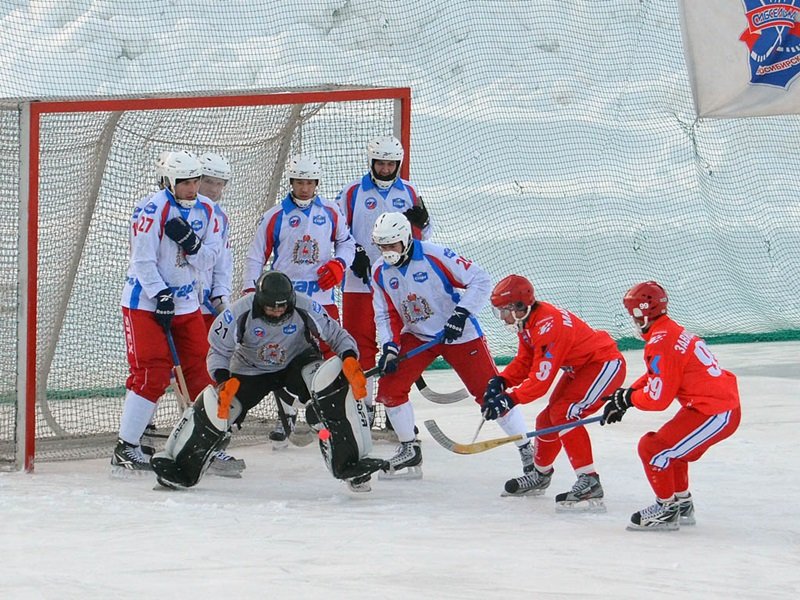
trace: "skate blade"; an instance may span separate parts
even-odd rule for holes
[[[631,531],[645,532],[643,531],[662,532],[675,531],[679,530],[680,526],[678,522],[660,523],[647,526],[637,525],[631,522],[627,525],[626,530]]]
[[[682,526],[692,526],[696,525],[696,520],[694,516],[690,516],[688,517],[680,517],[679,520],[679,525]]]
[[[215,469],[211,467],[207,470],[206,474],[215,476],[220,477],[242,479],[242,473],[240,470],[226,469]]]
[[[114,479],[124,480],[133,479],[140,479],[146,477],[151,476],[155,473],[151,470],[130,469],[117,465],[111,465],[110,477]]]
[[[154,491],[164,491],[168,492],[173,491],[187,491],[189,488],[168,482],[164,480],[157,479],[157,481],[153,488]]]
[[[353,484],[349,481],[346,481],[346,484],[349,491],[355,494],[359,494],[368,493],[372,491],[371,486],[369,482],[365,482],[360,484]]]
[[[281,451],[286,450],[289,446],[289,440],[277,441],[271,441],[273,451]]]
[[[499,495],[502,497],[525,497],[523,496],[534,497],[543,496],[546,490],[538,489],[534,489],[532,490],[522,491],[522,490],[515,492],[509,492],[505,490]]]
[[[590,500],[574,501],[565,501],[556,503],[556,512],[561,513],[576,513],[580,512],[587,513],[604,513],[608,511],[602,499],[588,499]]]
[[[405,467],[399,470],[391,470],[387,472],[382,471],[378,472],[378,480],[417,480],[422,479],[422,471],[421,466],[413,466],[411,467]]]

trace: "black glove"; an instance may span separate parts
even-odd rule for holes
[[[413,206],[403,213],[413,227],[414,226],[423,229],[429,225],[429,214],[420,197],[420,204]]]
[[[495,420],[503,416],[508,413],[514,405],[514,400],[507,394],[501,393],[485,400],[481,408],[482,414],[485,420]]]
[[[191,226],[186,220],[181,217],[177,217],[169,220],[165,223],[164,230],[167,236],[181,246],[187,255],[194,255],[199,251],[201,244],[200,240],[193,230]]]
[[[231,378],[231,372],[227,369],[220,368],[215,370],[213,374],[215,382],[218,386],[226,381]]]
[[[493,377],[488,381],[486,389],[483,397],[484,401],[486,401],[495,396],[499,395],[503,393],[505,389],[505,380],[500,376],[498,375]]]
[[[443,341],[446,343],[448,342],[452,342],[460,338],[463,333],[466,321],[470,314],[469,311],[461,307],[456,307],[444,327]]]
[[[172,291],[168,288],[166,288],[158,293],[156,297],[157,305],[154,314],[156,321],[166,330],[170,330],[171,321],[175,314],[175,306]]]
[[[631,400],[632,388],[619,388],[612,395],[602,398],[607,403],[604,407],[603,414],[600,424],[613,423],[621,422],[624,415],[628,408],[632,406]]]
[[[369,282],[371,271],[371,263],[368,255],[365,249],[360,245],[356,243],[356,250],[355,255],[350,267],[354,274],[361,279],[365,285],[370,283]]]
[[[399,347],[393,342],[383,343],[382,354],[379,359],[378,366],[381,373],[389,374],[393,373],[397,370],[398,366]]]

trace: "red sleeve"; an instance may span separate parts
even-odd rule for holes
[[[665,336],[656,343],[645,347],[645,360],[647,371],[634,385],[635,389],[631,397],[632,404],[639,409],[649,411],[663,411],[669,406],[676,396],[682,379],[683,365],[682,357],[674,347],[672,336]]]

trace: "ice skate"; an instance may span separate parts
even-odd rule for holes
[[[214,475],[222,477],[239,478],[246,467],[244,459],[238,459],[222,451],[218,451],[214,456],[207,470],[208,474]]]
[[[654,504],[639,511],[632,515],[631,520],[626,529],[633,531],[673,531],[679,529],[679,519],[680,513],[679,502],[675,500],[664,502],[657,500]]]
[[[422,473],[421,467],[422,461],[422,455],[419,439],[407,442],[401,442],[397,449],[397,453],[388,460],[388,468],[379,474],[379,479],[422,479]]]
[[[500,496],[538,496],[543,495],[545,490],[549,487],[553,473],[553,469],[546,473],[544,473],[535,468],[531,472],[518,478],[511,479],[506,482],[504,491]]]
[[[268,436],[272,443],[272,450],[283,450],[289,446],[288,435],[281,420],[278,420],[274,429],[270,432]],[[297,414],[286,417],[289,419],[290,427],[294,427],[294,424],[297,418]]]
[[[594,474],[583,474],[579,475],[577,480],[570,491],[556,495],[555,499],[557,512],[606,512],[606,508],[603,501],[603,489],[599,479],[599,475]]]
[[[523,445],[518,447],[519,452],[524,474],[530,474],[534,469],[533,450],[531,442],[527,442],[527,443]]]
[[[345,481],[350,491],[356,493],[367,493],[372,491],[371,484],[370,485],[371,477],[370,473],[362,476],[352,478]]]
[[[688,494],[688,496],[684,498],[676,498],[679,506],[679,523],[681,526],[690,525],[695,525],[696,523],[694,506],[691,494]]]
[[[113,477],[120,478],[125,478],[147,474],[152,472],[152,468],[149,457],[144,455],[140,447],[126,442],[119,439],[111,457],[111,473]]]

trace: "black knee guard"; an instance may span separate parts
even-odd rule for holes
[[[187,488],[196,485],[209,465],[214,453],[225,448],[230,440],[228,421],[217,416],[218,398],[216,390],[213,386],[208,386],[197,398],[194,404],[186,409],[181,419],[171,433],[164,451],[156,454],[152,459],[151,463],[159,482],[167,487],[178,487]]]

